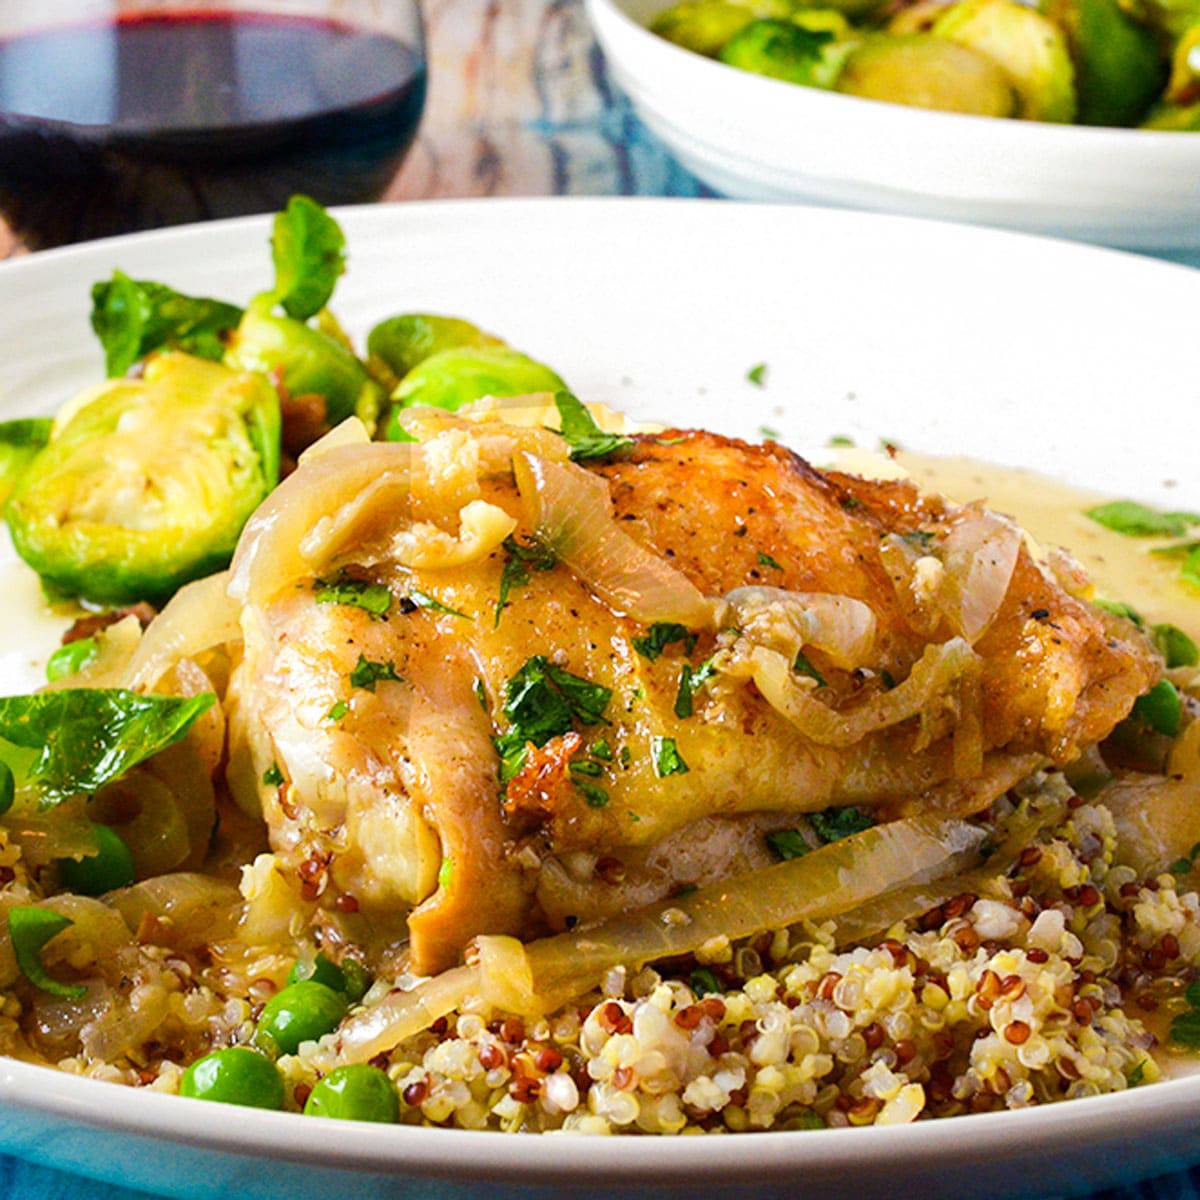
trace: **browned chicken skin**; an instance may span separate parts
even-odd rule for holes
[[[929,717],[906,719],[846,745],[814,742],[769,704],[749,678],[718,677],[696,693],[691,717],[675,713],[680,677],[737,635],[701,630],[690,654],[677,642],[652,660],[634,649],[647,626],[613,612],[564,566],[533,572],[494,621],[505,552],[460,566],[419,572],[375,562],[371,575],[404,596],[418,589],[461,615],[426,607],[374,619],[359,608],[315,603],[310,580],[247,618],[247,653],[236,688],[239,718],[260,762],[278,761],[293,782],[284,805],[268,794],[265,813],[277,853],[299,860],[318,849],[328,865],[330,895],[354,894],[358,937],[374,928],[394,936],[407,915],[413,965],[422,972],[444,968],[480,932],[531,932],[601,917],[769,860],[763,833],[827,806],[855,804],[895,812],[934,806],[972,812],[1040,765],[1065,762],[1107,734],[1158,676],[1161,664],[1147,643],[1060,587],[1021,545],[1002,604],[974,647],[978,673]],[[824,706],[850,714],[904,682],[925,653],[955,635],[936,611],[920,610],[894,535],[908,535],[928,574],[934,551],[964,512],[903,482],[879,483],[818,471],[780,446],[748,444],[706,432],[640,436],[629,452],[590,468],[609,485],[618,525],[713,598],[749,586],[850,597],[874,611],[875,635],[868,662],[850,671],[813,648],[804,654],[824,685],[814,692]],[[577,729],[530,752],[524,771],[502,789],[490,736],[505,729],[506,684],[534,654],[611,691],[605,724]],[[483,496],[519,520],[518,537],[530,534],[512,477],[483,480]],[[608,754],[592,781],[603,788],[604,804],[575,784],[572,768],[601,736]],[[360,657],[392,663],[400,680],[348,691],[345,680]],[[673,740],[687,771],[661,776],[653,756],[665,737]],[[332,726],[326,714],[341,701],[347,712]]]

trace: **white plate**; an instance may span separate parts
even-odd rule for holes
[[[1200,503],[1194,465],[1200,380],[1195,370],[1195,313],[1200,310],[1200,273],[1083,247],[950,226],[818,210],[672,201],[488,201],[351,210],[343,214],[352,260],[335,305],[356,335],[390,312],[417,309],[462,313],[555,365],[581,395],[675,422],[755,437],[768,424],[795,445],[817,451],[834,432],[871,442],[881,432],[915,448],[965,453],[1045,469],[1080,482],[1188,508]],[[118,1088],[0,1059],[0,1149],[123,1183],[189,1197],[465,1196],[484,1179],[496,1194],[621,1194],[663,1185],[686,1195],[896,1196],[955,1197],[1079,1191],[1176,1167],[1200,1153],[1200,1077],[1047,1108],[888,1128],[682,1139],[530,1137],[352,1125],[201,1103]],[[0,416],[48,411],[101,371],[86,319],[88,286],[114,268],[200,292],[241,299],[267,280],[266,221],[258,218],[113,241],[47,254],[0,267]],[[19,604],[6,586],[2,639],[13,649]],[[744,376],[758,362],[768,363],[767,387],[755,388]]]
[[[739,199],[816,202],[982,223],[1133,248],[1181,251],[1200,248],[1200,134],[1064,126],[946,114],[871,101],[752,75],[674,46],[643,28],[671,0],[587,0],[587,11],[618,84],[629,94],[640,116],[690,171],[719,191]]]

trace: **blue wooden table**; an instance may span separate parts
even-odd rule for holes
[[[712,192],[677,164],[638,120],[606,76],[602,57],[589,33],[579,0],[429,0],[427,7],[432,83],[429,104],[416,147],[387,195],[390,200],[509,195],[617,195],[712,196]],[[65,1175],[36,1165],[0,1156],[0,1200],[133,1200],[139,1193]],[[1093,1200],[1200,1200],[1200,1169],[1097,1196]],[[21,250],[0,228],[0,256]],[[1191,265],[1200,266],[1200,256],[1191,256]]]

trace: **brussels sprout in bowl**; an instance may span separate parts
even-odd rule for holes
[[[807,5],[788,0],[692,0],[672,6],[660,0],[587,0],[588,12],[613,74],[647,124],[688,168],[716,190],[737,198],[819,202],[990,224],[1126,247],[1170,251],[1200,250],[1200,139],[1179,135],[1200,129],[1200,84],[1192,65],[1200,13],[1173,6],[1153,5],[1154,19],[1133,16],[1116,0],[1048,0],[1034,7],[1008,0],[923,0],[896,10],[853,0]]]

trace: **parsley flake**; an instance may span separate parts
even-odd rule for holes
[[[679,751],[674,738],[657,736],[650,739],[655,772],[658,777],[663,778],[671,775],[688,773],[689,767]]]
[[[605,458],[634,444],[634,439],[628,436],[603,432],[582,402],[569,392],[563,391],[556,394],[555,403],[559,413],[561,426],[561,435],[570,447],[570,458],[574,461]]]
[[[819,688],[827,685],[827,681],[802,652],[798,652],[792,668],[795,673],[815,680]]]
[[[354,687],[374,692],[378,682],[387,681],[402,682],[402,678],[397,674],[394,662],[373,661],[360,654],[359,660],[349,677],[350,684]]]
[[[780,563],[770,555],[761,550],[757,552],[757,559],[759,564],[773,569],[782,571],[784,569]]]
[[[823,842],[830,843],[873,827],[876,823],[874,818],[855,807],[833,807],[809,815],[809,820],[814,830]]]
[[[766,363],[758,363],[748,370],[746,377],[749,382],[758,387],[764,387],[768,368]]]
[[[264,785],[276,787],[280,786],[285,781],[282,772],[277,763],[273,763],[262,776],[262,781]]]
[[[494,627],[498,628],[503,610],[508,606],[513,588],[526,586],[530,581],[532,571],[548,571],[556,565],[557,557],[553,550],[536,540],[523,544],[510,536],[501,544],[506,556],[501,576],[499,594],[494,613]]]
[[[678,642],[683,644],[685,654],[690,654],[698,637],[681,624],[672,622],[656,622],[650,626],[648,633],[645,637],[632,639],[632,645],[639,654],[652,661],[657,659],[669,645]]]
[[[690,980],[690,986],[694,994],[701,997],[708,994],[720,994],[723,990],[713,971],[707,968],[698,968],[691,973]]]
[[[809,853],[812,848],[799,829],[787,829],[766,834],[766,841],[768,845],[782,861],[789,861],[803,856]]]
[[[846,435],[832,435],[828,441],[828,446],[833,447],[855,447],[855,441],[850,437]]]
[[[391,591],[384,585],[348,576],[344,572],[332,579],[316,581],[316,602],[322,604],[338,604],[361,608],[377,619],[382,619],[389,611],[393,598]]]
[[[583,796],[588,807],[599,809],[606,807],[610,801],[608,793],[603,789],[585,780],[572,778],[573,783]]]
[[[685,663],[681,671],[674,707],[675,715],[683,720],[693,715],[695,695],[716,672],[711,658],[696,667]]]
[[[770,426],[764,425],[760,425],[758,431],[761,437],[766,441],[779,441],[781,437],[780,431]]]
[[[337,701],[330,709],[326,715],[326,719],[336,723],[341,721],[347,714],[350,706],[344,701]]]
[[[468,620],[475,619],[469,615],[446,605],[435,598],[421,591],[411,590],[408,598],[419,608]]]

